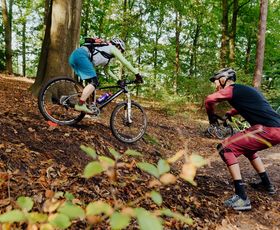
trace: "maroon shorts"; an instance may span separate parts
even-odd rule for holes
[[[238,163],[237,159],[240,155],[244,155],[246,157],[251,161],[258,157],[256,152],[270,147],[280,143],[280,127],[266,127],[262,125],[255,125],[251,127],[230,137],[226,139],[222,142],[223,152],[223,159],[228,166]]]

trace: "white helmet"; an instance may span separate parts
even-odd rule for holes
[[[122,39],[117,38],[113,38],[111,41],[112,44],[116,46],[117,45],[119,45],[123,52],[124,50],[125,52],[125,44]]]
[[[210,78],[210,81],[213,82],[216,80],[220,79],[222,77],[228,77],[226,78],[234,81],[236,81],[236,73],[233,69],[229,68],[224,68],[220,70],[216,73]]]

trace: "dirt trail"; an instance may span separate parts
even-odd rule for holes
[[[9,186],[2,185],[0,189],[0,211],[4,211],[9,205],[14,205],[8,198],[15,200],[20,195],[31,196],[35,201],[35,205],[38,210],[44,201],[46,190],[70,191],[80,200],[87,202],[98,199],[111,200],[108,181],[101,176],[87,181],[81,177],[84,167],[90,160],[79,148],[80,144],[90,145],[96,149],[100,154],[109,155],[109,146],[123,153],[128,147],[145,154],[145,160],[154,163],[161,158],[166,158],[185,148],[190,153],[197,153],[209,160],[209,164],[199,170],[196,177],[197,188],[183,181],[179,181],[176,185],[165,188],[161,192],[164,199],[164,206],[189,215],[196,221],[194,226],[187,228],[176,222],[172,222],[165,225],[166,229],[254,229],[280,229],[280,191],[272,197],[260,192],[253,191],[250,187],[246,187],[253,206],[252,212],[235,212],[224,207],[222,202],[232,194],[232,187],[230,177],[224,164],[216,152],[215,147],[219,141],[205,137],[202,132],[208,123],[202,119],[190,122],[184,118],[184,112],[168,117],[165,112],[151,107],[148,103],[144,103],[148,119],[147,137],[132,145],[126,145],[116,140],[112,135],[109,128],[109,117],[113,107],[106,108],[99,119],[85,119],[74,127],[49,127],[40,114],[37,107],[37,100],[31,96],[27,89],[31,83],[17,78],[0,76],[0,173],[10,172],[12,176]],[[118,188],[118,198],[128,202],[146,191],[148,176],[142,175],[137,168],[133,167],[120,173],[126,186]],[[280,145],[261,152],[260,154],[275,185],[280,189]],[[246,184],[257,178],[253,170],[244,158],[240,157],[241,169]],[[183,162],[178,162],[173,168],[175,175]],[[141,175],[142,179],[132,180],[132,174]],[[78,224],[72,229],[84,229],[83,223]],[[147,201],[142,206],[152,206]],[[126,158],[127,163],[131,163],[132,159]],[[127,182],[125,178],[130,178]]]

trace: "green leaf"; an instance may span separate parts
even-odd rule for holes
[[[60,229],[64,229],[68,228],[71,224],[70,220],[68,216],[60,213],[59,213],[49,216],[49,223],[53,226]]]
[[[86,145],[82,145],[80,146],[81,150],[83,150],[86,154],[94,159],[97,159],[97,155],[95,150],[90,147],[84,146]]]
[[[11,223],[18,222],[22,222],[26,220],[26,218],[24,214],[21,210],[19,210],[15,209],[17,210],[12,210],[5,213],[1,215],[0,216],[0,222],[5,222],[3,223],[7,222]]]
[[[157,165],[159,173],[161,175],[170,171],[170,167],[167,161],[162,159],[161,158],[158,162],[158,167]]]
[[[115,161],[112,159],[108,157],[102,156],[98,157],[98,158],[100,161],[103,167],[104,169],[105,167],[105,169],[109,167],[113,167],[115,165]]]
[[[31,212],[30,214],[29,212],[27,216],[28,222],[36,224],[34,223],[42,223],[47,221],[48,217],[48,215],[46,214],[44,214],[36,212]]]
[[[84,172],[83,174],[85,178],[90,178],[94,176],[103,172],[104,170],[100,162],[94,161],[90,163],[85,167]]]
[[[27,211],[27,212],[31,210],[34,204],[33,200],[29,197],[24,197],[22,196],[17,199],[17,203],[20,207],[22,209]]]
[[[207,162],[202,156],[194,154],[193,153],[190,157],[190,162],[196,167],[200,167],[206,164],[207,164]]]
[[[73,194],[72,193],[66,192],[64,196],[65,196],[65,198],[69,201],[71,201],[75,198]]]
[[[111,215],[113,211],[112,207],[108,204],[104,202],[100,201],[95,201],[97,202],[92,202],[87,205],[86,210],[86,215],[98,215],[103,213],[109,216]]]
[[[45,224],[41,224],[40,226],[40,230],[54,230],[54,228],[51,224],[47,223]]]
[[[83,209],[79,206],[69,203],[64,203],[58,210],[58,212],[66,215],[71,219],[81,218],[81,219],[85,217],[85,213]]]
[[[179,213],[175,212],[173,212],[169,209],[163,209],[162,212],[162,214],[180,221],[189,225],[192,225],[193,224],[193,220],[189,217],[187,217]]]
[[[131,218],[130,216],[117,212],[114,212],[110,218],[110,224],[112,229],[121,229],[125,228],[129,225]]]
[[[158,205],[160,206],[161,205],[163,200],[161,194],[155,191],[151,191],[150,195],[152,200]]]
[[[134,150],[128,149],[124,154],[131,156],[138,156],[142,157],[143,155],[140,153]]]
[[[161,230],[163,229],[161,221],[161,219],[155,216],[151,213],[142,208],[137,208],[136,210],[135,208],[136,218],[137,216],[137,221],[139,225],[141,230]]]
[[[137,167],[146,172],[156,177],[157,178],[159,178],[160,175],[158,170],[157,167],[156,167],[153,165],[149,163],[145,162],[139,162],[141,163],[137,163]]]
[[[111,148],[109,148],[109,152],[112,154],[116,161],[117,160],[121,158],[121,156],[115,149]]]

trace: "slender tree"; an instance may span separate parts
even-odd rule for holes
[[[222,28],[221,45],[220,53],[221,65],[223,67],[225,67],[227,63],[228,45],[228,8],[228,0],[222,0]]]
[[[3,21],[5,32],[5,58],[6,69],[8,73],[13,73],[12,56],[12,37],[11,20],[12,15],[11,13],[12,9],[12,5],[10,4],[8,5],[10,6],[9,13],[7,7],[6,0],[2,0],[1,3],[2,9]],[[12,2],[8,2],[10,3]]]
[[[247,0],[247,1],[239,5],[239,0],[233,0],[232,21],[231,19],[231,30],[229,34],[229,60],[231,64],[234,63],[235,59],[235,45],[236,41],[237,25],[237,21],[240,9],[250,2],[252,0]]]
[[[49,5],[45,8],[49,11],[46,12],[47,17],[47,21],[44,39],[36,78],[35,83],[31,86],[31,90],[34,95],[37,95],[40,87],[44,82],[56,76],[63,75],[71,75],[72,71],[68,63],[68,59],[70,54],[77,46],[79,40],[80,30],[80,20],[81,12],[82,0],[49,0],[48,3]]]
[[[268,0],[261,0],[260,2],[260,6],[259,25],[258,32],[257,45],[256,62],[254,74],[253,85],[255,88],[259,88],[261,84],[262,73],[263,71],[264,57],[265,41],[266,25],[268,6]]]

